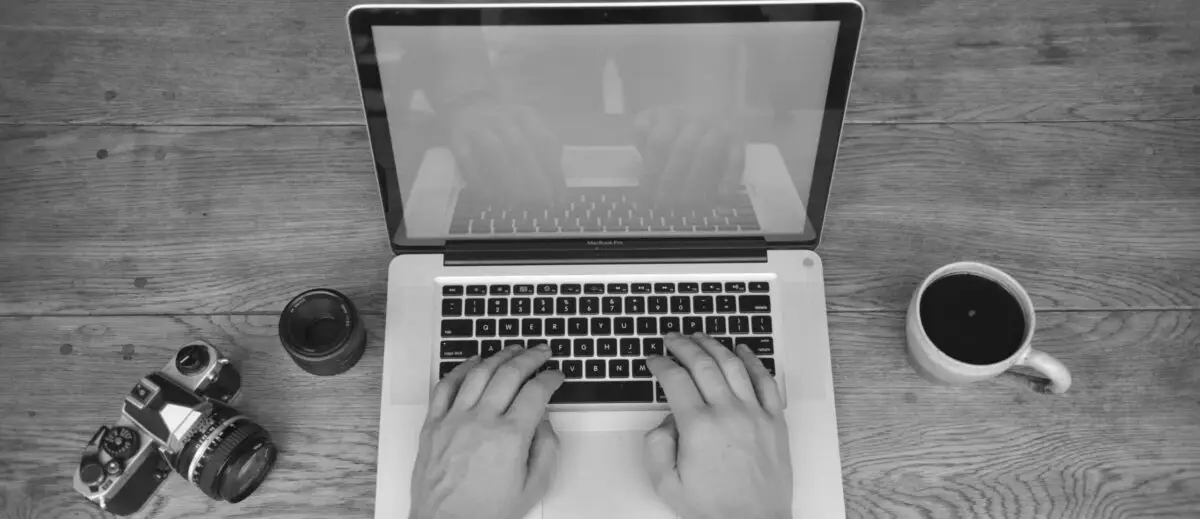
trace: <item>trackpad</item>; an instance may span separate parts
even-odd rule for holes
[[[561,447],[561,462],[557,480],[543,503],[543,519],[610,519],[614,518],[673,519],[677,516],[658,499],[642,465],[642,440],[644,431],[626,431],[594,432],[560,431]]]

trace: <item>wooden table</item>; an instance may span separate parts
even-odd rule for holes
[[[846,504],[850,517],[1199,517],[1200,498],[1200,4],[1194,0],[869,0],[867,27],[823,246]],[[121,396],[139,376],[162,366],[181,343],[204,337],[232,356],[246,376],[244,410],[271,430],[284,451],[272,476],[251,499],[239,505],[215,504],[175,476],[147,508],[147,517],[372,517],[385,293],[386,242],[343,22],[350,1],[7,0],[0,5],[0,491],[0,518],[100,518],[69,486],[79,449],[96,427],[116,419]],[[1067,397],[1049,397],[997,383],[935,388],[912,373],[903,356],[903,310],[918,280],[939,265],[970,257],[1010,271],[1029,288],[1039,312],[1036,344],[1070,365],[1076,381]],[[276,339],[276,314],[293,294],[314,285],[342,289],[368,313],[370,348],[356,369],[336,378],[309,377],[285,358]]]

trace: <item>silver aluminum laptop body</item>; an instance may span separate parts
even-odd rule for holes
[[[822,2],[756,2],[580,4],[418,4],[357,6],[347,15],[392,248],[399,255],[390,263],[380,421],[375,518],[407,518],[410,504],[410,480],[430,391],[438,379],[442,286],[562,283],[630,283],[734,281],[769,282],[777,378],[785,399],[795,483],[793,513],[795,517],[841,518],[845,516],[821,258],[813,251],[819,241],[862,20],[862,7],[854,0]],[[774,111],[762,136],[747,132],[747,169],[776,162],[802,203],[798,216],[759,202],[769,189],[745,182],[763,226],[761,230],[674,228],[668,233],[637,234],[556,229],[525,234],[496,232],[464,240],[451,231],[448,217],[426,221],[405,206],[427,204],[433,194],[417,195],[429,175],[459,177],[454,165],[431,173],[427,158],[438,142],[413,146],[399,138],[411,130],[402,121],[419,121],[428,108],[428,84],[400,85],[415,72],[386,69],[421,51],[406,35],[439,28],[449,20],[455,30],[483,30],[501,50],[491,56],[498,76],[504,71],[495,61],[513,40],[563,37],[552,28],[570,26],[604,36],[606,30],[645,23],[648,29],[689,31],[746,25],[747,31],[779,35],[739,47],[738,71],[754,70],[773,47],[821,55],[788,64],[807,70],[826,68],[816,79],[784,73],[756,83],[754,73],[735,89],[737,113],[752,121],[763,103]],[[550,494],[530,512],[527,519],[675,518],[656,497],[641,465],[642,434],[663,420],[666,404],[645,404],[551,404],[550,417],[561,439],[560,468]],[[787,82],[811,82],[809,99],[773,98],[756,84],[788,83],[790,92],[804,90],[804,84]],[[581,141],[566,145],[614,150],[623,143]],[[454,213],[457,193],[428,211]],[[612,113],[606,99],[604,121],[620,121],[631,114]],[[574,12],[588,17],[586,24],[572,18]],[[636,19],[655,12],[653,22]],[[547,26],[545,33],[522,28]],[[676,26],[676,17],[692,20]]]

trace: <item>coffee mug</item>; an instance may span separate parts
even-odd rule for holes
[[[1035,325],[1035,315],[1031,298],[1015,279],[994,267],[974,262],[958,262],[941,267],[928,276],[914,293],[907,314],[907,350],[910,363],[921,376],[936,383],[949,384],[965,384],[995,377],[1016,366],[1028,366],[1050,379],[1049,391],[1058,394],[1064,393],[1071,385],[1071,374],[1062,363],[1050,355],[1032,348],[1031,342]]]

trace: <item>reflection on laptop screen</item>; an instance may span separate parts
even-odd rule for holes
[[[404,213],[396,240],[597,237],[751,235],[806,240],[815,234],[806,211],[838,33],[838,22],[808,22],[573,25],[419,26],[376,26],[373,33],[390,136],[393,154]]]

